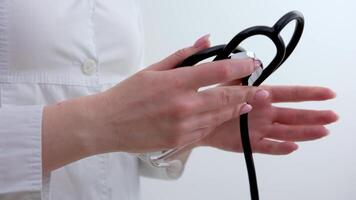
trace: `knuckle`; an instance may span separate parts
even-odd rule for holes
[[[307,135],[306,134],[310,133],[310,127],[302,127],[301,134]]]
[[[185,48],[181,49],[175,52],[174,54],[177,58],[182,59],[186,58],[189,54],[189,52],[188,48]]]
[[[248,62],[248,64],[246,66],[247,73],[250,74],[254,71],[255,71],[255,61],[252,59],[251,58]]]
[[[220,80],[226,80],[224,81],[228,80],[231,75],[232,71],[229,65],[227,64],[223,64],[219,66],[218,67],[216,71],[217,75],[218,76]]]
[[[132,77],[134,77],[139,80],[145,80],[147,77],[147,72],[145,71],[141,71],[137,73]]]
[[[218,96],[218,104],[222,106],[230,104],[232,102],[232,98],[228,89],[226,88],[221,88],[220,92]]]
[[[154,84],[157,80],[154,75],[155,74],[150,71],[141,71],[137,73],[132,76],[133,79],[139,82],[140,82],[151,85],[152,84]]]
[[[171,124],[170,125],[169,131],[173,133],[174,135],[178,135],[178,136],[185,133],[189,131],[190,127],[190,122],[186,119],[181,119],[177,120],[173,120]]]
[[[232,67],[238,68],[238,73],[235,74],[240,78],[244,77],[245,76],[249,75],[253,72],[255,68],[254,65],[254,61],[251,59],[244,59],[246,60],[241,60],[237,61],[240,63],[236,64],[236,61],[233,67],[232,65]]]
[[[244,72],[246,75],[250,74],[254,71],[255,67],[254,61],[253,59],[249,59],[247,63],[245,64],[243,68],[244,68]]]
[[[246,87],[247,92],[246,90],[245,95],[242,95],[241,99],[243,103],[244,102],[253,101],[255,98],[255,96],[258,91],[257,89],[252,87],[251,89],[250,87],[248,88]]]
[[[185,87],[187,83],[187,81],[179,77],[175,76],[173,77],[171,77],[170,81],[172,82],[173,86],[173,87],[180,88]]]
[[[165,82],[164,84],[160,83],[160,86],[166,86],[172,88],[181,88],[185,86],[186,85],[186,81],[185,80],[180,77],[182,76],[178,76],[174,73],[166,73],[166,75],[164,77]]]
[[[188,101],[184,101],[180,100],[181,101],[177,101],[173,107],[174,107],[172,115],[174,116],[172,117],[179,119],[189,116],[192,111],[193,107],[194,107],[192,103]]]
[[[220,115],[217,113],[213,114],[211,114],[208,118],[208,123],[213,126],[219,123],[221,119]]]

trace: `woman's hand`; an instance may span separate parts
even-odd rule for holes
[[[285,108],[274,106],[271,103],[288,102],[321,101],[334,98],[335,94],[330,89],[318,87],[290,86],[262,86],[255,98],[247,100],[253,107],[252,111],[248,114],[249,118],[249,130],[251,147],[254,152],[260,153],[277,155],[288,154],[299,148],[295,142],[313,140],[321,138],[327,135],[328,131],[324,125],[337,121],[338,116],[332,111],[328,110],[322,111]],[[240,135],[239,116],[224,123],[213,131],[205,138],[196,144],[198,146],[210,146],[229,151],[238,152],[242,152]]]
[[[102,94],[105,99],[105,106],[100,106],[106,113],[108,132],[115,133],[114,139],[117,143],[117,150],[128,152],[145,152],[161,150],[176,147],[203,138],[214,128],[246,111],[247,107],[242,108],[247,98],[253,96],[257,88],[237,88],[221,87],[201,93],[197,91],[201,87],[229,81],[242,78],[252,73],[260,64],[251,59],[237,60],[225,60],[201,64],[194,67],[174,68],[189,56],[209,46],[209,42],[205,40],[202,44],[193,46],[179,51],[165,59],[141,71]]]
[[[251,59],[239,60],[225,60],[202,64],[195,67],[174,68],[187,57],[210,46],[209,41],[206,36],[197,41],[194,45],[179,51],[165,59],[135,74],[107,91],[98,94],[77,98],[46,106],[43,113],[42,136],[43,169],[45,173],[69,163],[89,156],[102,153],[119,151],[132,152],[145,152],[161,150],[182,145],[205,137],[212,129],[233,118],[237,117],[242,113],[248,111],[250,107],[245,104],[247,98],[254,95],[256,88],[232,88],[222,87],[208,91],[203,94],[199,93],[198,89],[204,86],[227,82],[244,77],[252,73],[258,64]]]

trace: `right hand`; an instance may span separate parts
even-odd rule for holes
[[[249,111],[251,107],[245,101],[256,93],[257,88],[252,87],[232,86],[218,87],[198,92],[199,88],[210,85],[227,82],[245,77],[252,73],[255,69],[257,64],[251,59],[236,60],[230,59],[200,64],[194,67],[174,68],[187,57],[209,46],[209,39],[203,37],[192,46],[178,51],[165,59],[148,67],[103,93],[99,94],[104,100],[102,105],[97,112],[105,112],[105,126],[107,131],[115,135],[116,151],[135,152],[135,153],[156,151],[180,146],[201,139],[211,132],[214,128],[229,120]]]

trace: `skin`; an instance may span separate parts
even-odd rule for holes
[[[239,136],[238,117],[243,113],[250,112],[250,125],[253,150],[256,152],[272,154],[288,154],[296,149],[295,141],[303,141],[316,139],[325,136],[327,132],[324,125],[336,121],[337,117],[333,111],[313,111],[284,109],[271,106],[275,102],[300,102],[313,100],[320,101],[333,98],[334,94],[329,88],[285,86],[241,87],[238,80],[254,72],[257,64],[253,59],[237,60],[225,60],[201,64],[194,67],[174,68],[189,56],[210,46],[208,36],[203,36],[194,45],[178,51],[165,59],[142,70],[108,90],[97,94],[68,100],[51,105],[46,106],[43,113],[42,136],[43,170],[45,174],[55,169],[80,159],[93,155],[110,152],[130,152],[134,153],[155,151],[172,148],[190,143],[194,144],[192,148],[199,146],[210,146],[229,151],[241,152],[241,146]],[[198,92],[199,88],[214,84],[221,84],[217,87]],[[281,140],[280,142],[271,141],[270,138]],[[309,116],[300,118],[297,116]]]
[[[329,124],[336,121],[338,117],[332,110],[310,110],[287,108],[283,108],[276,106],[271,103],[288,102],[321,101],[334,98],[335,94],[327,88],[317,87],[311,87],[297,86],[293,87],[287,86],[263,86],[263,88],[269,92],[264,95],[262,95],[249,101],[253,107],[252,111],[249,114],[249,131],[252,150],[257,153],[277,155],[282,155],[291,153],[299,148],[295,142],[314,140],[325,137],[329,132],[325,125]],[[242,149],[239,130],[240,128],[238,119],[232,119],[224,123],[213,131],[205,138],[199,142],[198,146],[212,146],[223,150],[237,152],[242,152]]]

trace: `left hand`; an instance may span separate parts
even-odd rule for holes
[[[250,141],[253,152],[268,154],[279,155],[288,154],[299,148],[295,142],[300,141],[306,141],[318,139],[328,135],[328,130],[323,126],[336,121],[338,117],[333,111],[327,110],[323,111],[285,108],[274,106],[271,103],[290,102],[317,101],[321,101],[334,98],[335,94],[328,88],[316,87],[294,86],[261,86],[261,94],[253,99],[248,101],[253,108],[249,115],[249,127]],[[211,133],[196,144],[196,146],[209,146],[218,148],[223,150],[237,152],[242,152],[242,148],[240,134],[239,118],[235,118],[224,123],[214,129]]]

